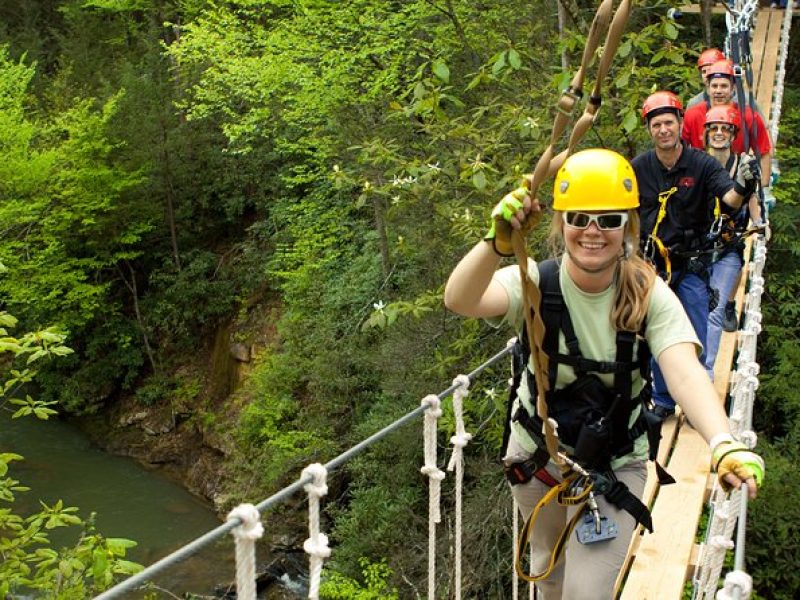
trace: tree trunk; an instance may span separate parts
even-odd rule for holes
[[[706,48],[714,46],[712,45],[711,23],[712,9],[715,3],[713,0],[702,0],[701,5],[702,20],[703,26],[705,45]]]
[[[129,261],[124,261],[130,275],[130,282],[120,268],[117,268],[119,275],[132,295],[134,312],[137,324],[141,334],[144,347],[152,369],[155,374],[159,374],[160,370],[157,364],[141,312],[138,300],[138,291],[135,272]]]

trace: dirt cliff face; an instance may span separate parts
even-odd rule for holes
[[[238,418],[238,404],[233,401],[235,393],[247,376],[253,358],[274,334],[268,315],[262,314],[256,325],[250,324],[247,329],[223,326],[214,335],[207,347],[181,358],[183,362],[170,375],[150,376],[136,392],[121,397],[100,414],[79,420],[78,424],[98,446],[111,453],[132,457],[146,466],[161,469],[193,493],[212,502],[218,513],[223,514],[230,509],[232,490],[226,483],[226,459],[234,450],[233,432]],[[158,393],[142,393],[142,388],[158,389]]]
[[[179,482],[191,492],[212,502],[218,513],[226,509],[218,500],[224,487],[224,465],[227,452],[221,443],[222,437],[204,433],[196,420],[185,414],[176,414],[168,407],[142,407],[132,399],[126,399],[115,405],[113,409],[102,415],[80,420],[79,424],[95,443],[106,451],[114,454],[131,457],[148,467],[160,469]]]

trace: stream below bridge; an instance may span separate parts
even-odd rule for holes
[[[24,460],[11,462],[8,475],[32,490],[16,494],[15,511],[24,516],[38,509],[40,500],[51,506],[60,499],[68,506],[78,507],[80,516],[85,519],[95,511],[97,530],[107,537],[126,538],[138,542],[126,558],[147,566],[219,525],[220,521],[210,506],[158,471],[149,470],[132,459],[111,455],[94,446],[83,433],[68,423],[57,420],[41,421],[31,417],[12,420],[6,412],[0,415],[0,452],[13,452],[23,456]],[[223,585],[235,579],[233,538],[229,535],[199,553],[158,576],[154,583],[181,598],[186,591],[201,595],[211,595],[216,585]],[[65,529],[50,532],[55,548],[71,544],[77,539],[77,531],[68,536]]]

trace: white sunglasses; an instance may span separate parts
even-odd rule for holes
[[[597,214],[592,214],[583,212],[567,211],[564,214],[564,220],[567,226],[576,229],[587,229],[591,223],[595,223],[600,230],[617,230],[625,226],[628,220],[628,212],[612,212]]]

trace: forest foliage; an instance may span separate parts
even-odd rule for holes
[[[225,502],[261,498],[297,476],[306,463],[326,460],[419,404],[420,398],[500,349],[509,334],[444,312],[441,287],[454,263],[484,233],[491,204],[533,166],[548,142],[555,101],[579,59],[595,2],[567,1],[567,27],[560,39],[553,2],[432,0],[8,0],[0,8],[0,259],[7,269],[0,277],[0,301],[32,331],[55,322],[75,352],[40,372],[41,402],[57,402],[59,410],[77,416],[107,411],[123,396],[151,405],[177,406],[198,416],[191,424],[231,438]],[[333,567],[350,586],[368,565],[390,564],[370,573],[379,588],[387,576],[402,597],[424,587],[425,494],[418,434],[404,431],[352,463],[333,481],[328,513],[337,547]],[[790,493],[780,473],[797,458],[797,326],[800,247],[796,243],[797,113],[786,99],[781,137],[781,169],[765,305],[762,445],[771,459],[765,500],[754,506],[753,528],[769,540]],[[636,6],[607,80],[598,120],[581,144],[611,147],[631,157],[647,146],[638,111],[648,92],[667,87],[686,98],[698,88],[694,66],[701,37],[699,23],[667,19],[670,2],[659,0]],[[468,451],[475,466],[467,481],[467,568],[475,574],[466,595],[503,597],[510,518],[502,477],[494,461],[500,439],[506,374],[501,369],[483,378],[466,405],[469,428],[477,433]],[[269,317],[270,343],[259,351],[247,382],[220,406],[187,391],[180,367],[210,349],[218,331],[233,328],[248,342],[246,327],[262,309]],[[798,585],[765,547],[750,570],[770,598]],[[539,231],[530,240],[536,252],[546,252]]]

